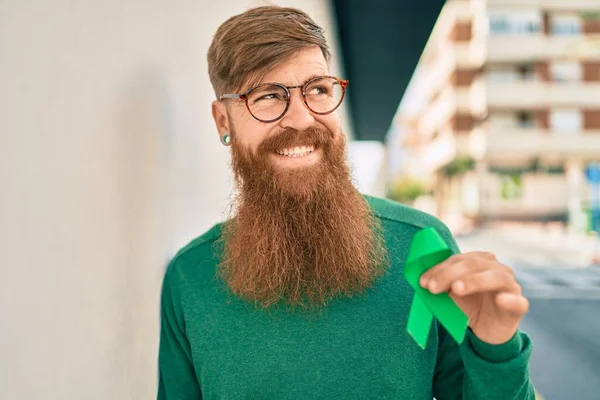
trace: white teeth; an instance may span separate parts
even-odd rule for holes
[[[306,155],[309,154],[314,151],[314,146],[299,146],[292,148],[288,148],[280,150],[277,151],[278,154],[283,155],[290,157],[301,157]]]

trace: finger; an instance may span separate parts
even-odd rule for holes
[[[476,293],[495,292],[508,292],[517,294],[521,290],[519,285],[515,280],[510,268],[497,264],[499,266],[463,276],[461,278],[451,283],[451,290],[455,295],[464,296]]]
[[[462,261],[463,259],[460,254],[459,255],[455,255],[448,258],[447,259],[431,268],[422,274],[420,278],[420,281],[423,287],[427,286],[427,282],[433,277],[442,271],[449,267]]]
[[[493,253],[481,251],[474,251],[476,252],[471,252],[459,254],[450,257],[441,263],[431,268],[427,271],[421,275],[421,282],[425,283],[431,279],[431,278],[445,270],[451,266],[466,260],[480,259],[487,260],[496,261],[497,259]]]
[[[503,292],[496,295],[495,300],[497,306],[503,310],[508,312],[516,317],[521,317],[526,314],[529,310],[529,303],[528,299],[523,296],[519,294]]]
[[[497,259],[497,258],[493,253],[485,251],[477,251],[471,253],[475,255],[475,256],[483,258],[494,261],[498,260]]]
[[[466,275],[471,274],[474,272],[486,270],[492,267],[491,261],[487,260],[470,258],[465,258],[458,262],[447,266],[443,269],[439,270],[437,274],[432,275],[426,283],[426,288],[432,293],[440,293],[449,290],[452,284],[452,283]]]

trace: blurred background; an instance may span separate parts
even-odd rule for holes
[[[156,387],[160,286],[165,266],[179,248],[224,217],[232,187],[226,147],[220,145],[209,108],[214,96],[207,74],[206,52],[216,28],[226,19],[253,6],[271,3],[302,8],[325,30],[334,55],[332,73],[350,80],[348,98],[341,109],[356,184],[362,192],[394,199],[438,216],[453,230],[463,251],[488,249],[513,268],[532,305],[522,327],[535,341],[530,370],[541,399],[600,399],[600,0],[288,0],[171,1],[111,0],[92,2],[25,0],[0,0],[0,250],[4,259],[0,271],[0,399],[154,399]]]
[[[500,260],[513,268],[531,303],[530,312],[521,326],[533,339],[534,349],[530,367],[534,383],[542,397],[548,399],[600,399],[600,207],[600,1],[550,0],[487,0],[475,1],[449,0],[442,7],[386,136],[388,196],[434,214],[446,222],[458,238],[462,251],[487,249],[496,253]]]

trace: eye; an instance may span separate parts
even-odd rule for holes
[[[314,86],[310,88],[307,94],[310,95],[316,95],[325,94],[329,92],[325,86]]]
[[[256,101],[269,100],[284,100],[283,96],[281,94],[277,93],[268,93],[257,98]]]

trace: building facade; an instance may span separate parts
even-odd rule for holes
[[[449,0],[444,6],[420,60],[395,120],[395,131],[402,131],[402,174],[417,176],[428,180],[434,189],[437,211],[440,216],[458,215],[478,220],[502,219],[564,221],[577,230],[590,229],[589,210],[595,197],[597,186],[589,184],[586,173],[600,160],[600,2],[592,0]]]

